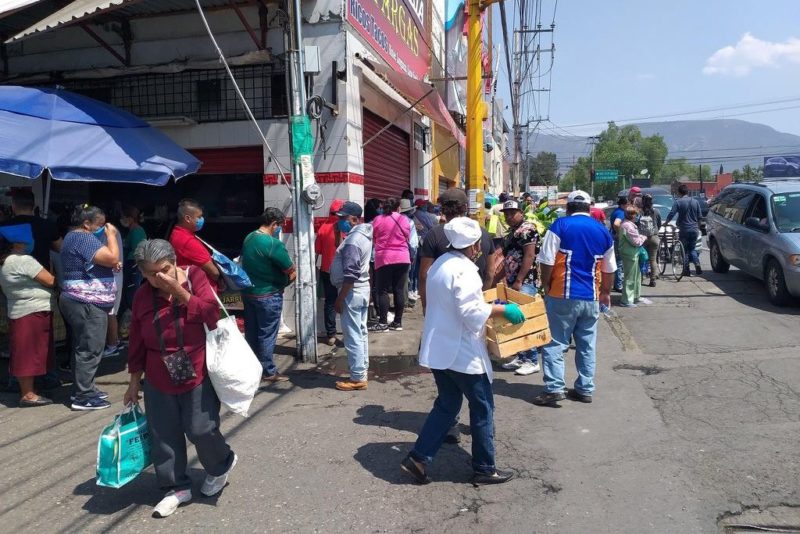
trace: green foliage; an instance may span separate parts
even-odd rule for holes
[[[548,199],[542,199],[536,208],[531,210],[526,211],[525,215],[526,219],[534,224],[540,235],[544,235],[545,231],[551,226],[554,221],[558,218],[556,210],[548,207]]]
[[[556,154],[552,152],[541,151],[533,158],[529,158],[527,163],[529,184],[535,186],[553,185],[557,183],[557,173],[559,165]]]
[[[658,135],[643,137],[637,126],[631,125],[620,127],[610,121],[606,130],[600,134],[598,143],[595,148],[595,169],[616,169],[621,177],[618,183],[596,182],[594,190],[596,197],[614,198],[619,190],[626,187],[625,179],[631,176],[638,176],[643,169],[647,169],[651,177],[657,177],[663,170],[668,150],[662,137]],[[565,191],[576,189],[590,190],[591,157],[580,157],[560,183],[560,190]]]
[[[741,170],[734,170],[732,173],[734,181],[740,182],[759,182],[763,180],[763,166],[753,167],[747,163]]]
[[[702,172],[702,176],[704,181],[708,182],[712,180],[711,173],[711,167],[707,165],[702,166],[702,170],[699,171],[700,166],[691,164],[684,158],[679,158],[666,161],[662,170],[652,183],[669,185],[676,181],[680,181],[684,176],[691,181],[699,181],[699,176],[698,172]]]

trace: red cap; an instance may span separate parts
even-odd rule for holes
[[[631,194],[632,193],[640,193],[641,191],[641,189],[637,186],[635,186],[630,189]]]
[[[331,215],[335,215],[342,207],[345,201],[342,199],[337,199],[339,198],[332,200],[329,212]]]
[[[417,199],[414,204],[416,207],[420,207],[424,206],[427,202],[426,200],[421,199]]]

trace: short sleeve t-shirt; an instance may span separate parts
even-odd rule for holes
[[[284,244],[278,239],[257,230],[252,232],[245,238],[241,255],[243,268],[253,284],[252,288],[244,289],[242,293],[255,296],[264,295],[281,291],[289,284],[289,278],[285,271],[292,267],[292,261]]]
[[[444,232],[444,225],[440,224],[432,228],[428,233],[419,250],[419,256],[422,258],[430,258],[435,260],[449,251],[450,244]],[[484,280],[486,275],[488,257],[492,254],[494,249],[491,235],[484,229],[482,229],[481,244],[481,256],[475,263],[478,269],[481,280]]]
[[[538,252],[539,242],[539,236],[538,232],[533,224],[529,222],[524,222],[516,228],[510,228],[505,240],[503,247],[504,259],[504,264],[506,272],[506,284],[513,285],[516,281],[523,262],[526,247],[533,247],[534,261],[530,269],[522,282],[524,284],[536,285],[537,279],[537,270],[535,264],[535,256]]]
[[[33,256],[12,254],[8,256],[0,270],[0,286],[7,298],[8,316],[12,320],[21,318],[32,313],[45,312],[51,311],[52,292],[34,279],[44,268]]]
[[[609,273],[616,271],[616,263],[612,238],[604,226],[586,214],[577,214],[560,218],[553,223],[545,236],[538,259],[540,263],[553,266],[548,295],[557,298],[593,301],[598,299],[602,272]]]
[[[133,254],[139,244],[148,238],[145,231],[142,227],[137,225],[137,226],[131,229],[130,230],[125,238],[123,246],[124,256],[125,260],[134,260]]]
[[[169,240],[176,252],[176,262],[179,267],[194,266],[200,267],[212,261],[211,255],[209,251],[192,232],[180,226],[175,226],[172,231]]]
[[[619,219],[623,221],[625,220],[625,211],[621,208],[617,207],[612,213],[610,218],[611,224],[611,231],[613,235],[617,235],[617,231],[614,225],[615,221]]]
[[[321,272],[330,273],[331,266],[336,252],[336,237],[338,218],[332,217],[321,226],[317,234],[315,242],[315,252],[321,256]]]
[[[60,238],[59,232],[56,224],[43,218],[30,215],[20,215],[14,217],[3,223],[0,226],[23,224],[30,224],[34,241],[34,248],[31,255],[43,266],[50,267],[50,257],[49,255],[51,244]]]
[[[61,252],[61,260],[63,272],[63,281],[62,296],[80,302],[92,304],[102,308],[109,308],[113,307],[116,295],[116,286],[114,274],[111,268],[94,264],[93,260],[95,255],[103,246],[100,240],[92,233],[77,231],[70,231],[64,239]]]

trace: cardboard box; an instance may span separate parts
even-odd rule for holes
[[[525,317],[525,322],[516,325],[512,324],[503,317],[490,319],[487,323],[486,335],[488,352],[493,360],[504,363],[513,359],[518,352],[545,345],[551,341],[551,336],[543,298],[538,295],[532,296],[514,290],[501,283],[496,288],[484,292],[484,297],[487,302],[492,303],[496,300],[513,302],[519,305]]]

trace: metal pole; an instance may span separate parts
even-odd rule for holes
[[[293,158],[293,230],[295,237],[297,265],[296,296],[295,305],[300,309],[296,316],[296,331],[297,357],[303,361],[316,363],[318,358],[316,336],[316,277],[313,249],[314,234],[312,206],[303,199],[302,194],[313,180],[313,174],[304,176],[299,162],[294,153],[295,148],[291,141],[292,137],[290,131],[290,143]],[[304,60],[302,48],[302,14],[300,0],[289,0],[287,4],[289,19],[289,47],[287,51],[289,58],[290,82],[289,102],[293,117],[305,116],[306,94],[304,76]]]
[[[467,190],[483,190],[483,130],[482,125],[486,112],[482,96],[481,80],[482,76],[482,41],[480,16],[481,8],[481,0],[469,0],[468,28],[467,89],[467,105],[466,109],[467,117],[466,133],[467,155],[466,162]]]

